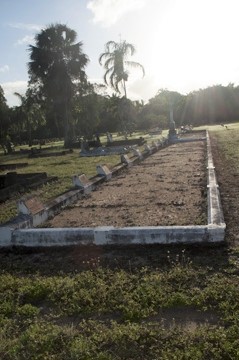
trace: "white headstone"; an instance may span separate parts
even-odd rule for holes
[[[96,168],[97,169],[97,173],[98,175],[106,177],[106,181],[107,180],[111,179],[112,175],[112,173],[106,165],[97,165]]]
[[[91,192],[92,190],[92,182],[87,178],[85,174],[80,174],[82,175],[75,175],[72,177],[73,185],[82,189],[83,189],[86,194]]]
[[[158,150],[159,146],[157,142],[153,141],[152,144],[152,146]]]
[[[124,163],[128,165],[129,166],[133,165],[132,164],[132,162],[129,158],[127,154],[122,154],[121,157],[121,163]]]
[[[112,142],[113,142],[112,134],[108,132],[107,132],[106,136],[107,134],[107,141],[111,143]]]
[[[140,160],[144,159],[143,158],[143,156],[139,149],[134,149],[133,147],[132,151],[135,156],[139,157]]]
[[[152,151],[149,145],[147,144],[145,144],[145,151],[150,152],[148,153],[152,153]]]
[[[18,203],[18,210],[20,214],[30,215],[34,215],[44,210],[45,209],[44,206],[40,200],[34,197],[30,198],[23,199],[25,198],[20,199]]]

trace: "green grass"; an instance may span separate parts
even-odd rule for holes
[[[238,147],[239,139],[239,123],[232,123],[230,124],[226,124],[227,128],[220,125],[206,126],[199,127],[196,129],[208,130],[217,139],[217,143],[218,143],[221,150],[221,152],[228,162],[232,163],[236,171],[238,171],[239,169],[239,145]],[[220,171],[220,169],[217,170]]]
[[[131,267],[130,271],[122,268],[111,268],[101,265],[97,258],[88,263],[88,269],[69,273],[53,271],[51,275],[42,273],[39,265],[25,268],[18,257],[13,271],[10,263],[0,262],[0,359],[24,359],[172,359],[238,359],[239,352],[238,327],[239,303],[238,272],[237,251],[231,252],[227,262],[220,262],[220,256],[209,266],[204,266],[189,259],[183,249],[180,254],[168,255],[163,266],[153,267]],[[201,313],[202,322],[191,327],[182,320],[181,324],[172,318],[170,325],[165,325],[158,315],[164,310],[177,308],[185,312],[188,308]],[[202,314],[209,310],[217,319],[214,324],[207,323]]]
[[[227,129],[226,129],[222,127],[220,128],[216,128],[213,132],[217,138],[217,141],[227,161],[231,162],[233,165],[234,170],[235,168],[235,172],[239,172],[239,161],[238,163],[239,155],[239,124],[237,123],[235,124],[229,124]]]
[[[72,188],[72,175],[85,173],[89,177],[96,175],[96,164],[117,164],[120,160],[120,156],[109,156],[90,158],[79,157],[79,150],[75,150],[72,154],[63,155],[63,156],[40,158],[29,158],[23,155],[9,155],[1,157],[1,163],[10,163],[27,162],[29,166],[17,169],[17,173],[46,172],[48,176],[58,176],[58,181],[44,185],[44,186],[36,190],[30,192],[33,196],[37,196],[43,203],[51,199]],[[13,195],[13,198],[0,205],[0,222],[3,223],[17,214],[17,199],[20,198],[21,194],[17,196]],[[27,193],[23,194],[27,196]]]

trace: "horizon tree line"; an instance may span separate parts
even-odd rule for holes
[[[10,136],[15,142],[28,141],[31,146],[33,138],[64,138],[65,147],[70,147],[77,137],[84,136],[90,139],[95,132],[118,131],[146,130],[152,127],[168,128],[168,122],[169,102],[173,102],[176,126],[188,124],[196,125],[220,123],[225,123],[239,119],[239,87],[229,84],[228,86],[216,85],[184,95],[165,89],[160,89],[156,95],[145,104],[141,101],[132,101],[127,98],[126,84],[130,75],[129,68],[139,69],[144,77],[145,73],[144,67],[139,62],[129,61],[129,57],[135,54],[135,46],[123,40],[106,42],[104,52],[99,55],[99,63],[105,68],[104,81],[105,85],[89,84],[85,70],[90,58],[82,50],[83,42],[76,42],[77,33],[62,23],[48,26],[35,36],[35,45],[29,45],[30,60],[28,64],[29,78],[28,88],[25,95],[14,93],[21,101],[20,105],[10,109],[7,105],[3,90],[0,85],[0,140],[2,144],[6,136]],[[108,85],[116,92],[109,96],[106,91]]]

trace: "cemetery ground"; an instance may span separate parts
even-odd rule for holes
[[[220,191],[225,220],[227,227],[225,245],[165,246],[93,247],[83,248],[77,247],[27,250],[21,248],[1,250],[0,257],[0,359],[25,359],[165,359],[239,359],[239,301],[239,264],[238,227],[239,193],[238,183],[239,169],[239,124],[232,124],[226,129],[219,126],[210,128],[213,155]]]
[[[206,159],[206,141],[201,141],[178,143],[164,148],[135,165],[126,169],[109,181],[101,185],[87,197],[80,200],[57,215],[42,227],[85,227],[108,226],[120,227],[135,226],[148,226],[193,225],[205,225],[207,221],[207,201],[206,192],[207,180],[205,163]],[[201,136],[206,135],[202,131]]]

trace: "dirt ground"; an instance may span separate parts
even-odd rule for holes
[[[127,169],[122,173],[101,185],[88,196],[69,207],[56,216],[44,226],[53,227],[84,227],[107,226],[123,227],[132,226],[154,226],[185,225],[195,224],[202,225],[207,223],[206,182],[206,141],[201,141],[178,143],[165,148],[150,156],[138,164]]]

